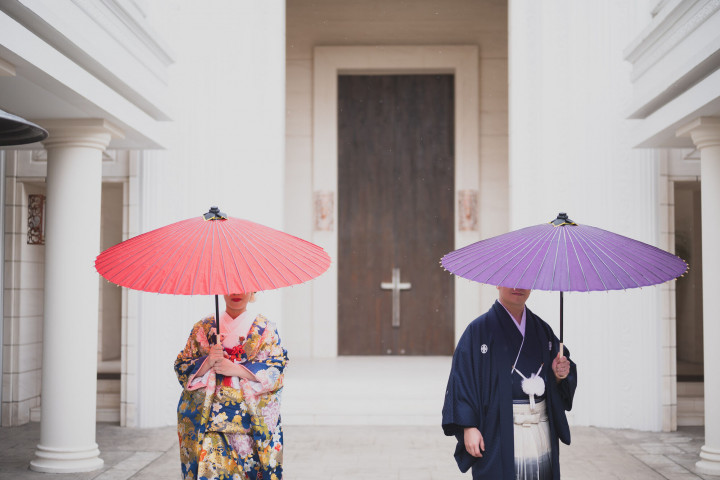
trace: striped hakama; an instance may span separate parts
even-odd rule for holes
[[[535,403],[534,411],[528,403],[513,403],[514,434],[514,452],[516,480],[539,480],[552,479],[552,461],[548,419],[545,400]]]

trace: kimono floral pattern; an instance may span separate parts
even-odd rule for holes
[[[255,319],[246,338],[234,349],[226,350],[226,355],[252,372],[258,381],[233,378],[232,387],[219,375],[209,374],[206,388],[191,389],[188,384],[208,356],[215,320],[213,315],[195,324],[185,347],[179,354],[175,362],[175,371],[183,390],[178,406],[178,431],[182,477],[186,480],[220,479],[241,480],[282,480],[283,437],[280,412],[280,399],[283,382],[283,371],[288,361],[286,351],[282,346],[275,326],[259,314]]]

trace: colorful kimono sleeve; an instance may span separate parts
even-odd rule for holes
[[[207,337],[207,333],[212,325],[212,320],[205,319],[194,326],[184,348],[178,355],[175,361],[174,368],[179,382],[183,388],[188,388],[191,382],[203,364],[209,353],[209,343]]]
[[[261,395],[267,393],[278,391],[283,386],[283,375],[284,369],[288,361],[287,352],[282,346],[280,340],[276,327],[273,323],[267,322],[264,329],[258,332],[257,337],[249,339],[249,343],[257,345],[257,353],[253,356],[249,356],[248,362],[241,364],[256,376],[257,382],[246,380],[242,381],[250,385],[255,395]]]

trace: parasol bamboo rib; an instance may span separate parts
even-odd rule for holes
[[[603,248],[597,243],[588,238],[587,242],[592,244],[598,247],[598,250],[592,249],[597,253],[598,258],[613,276],[621,287],[623,289],[635,287],[639,287],[640,285],[633,277],[630,273],[627,272],[624,268],[605,252]],[[635,285],[624,285],[622,279],[615,273],[615,269],[609,265],[600,257],[600,253],[604,254],[608,260],[612,261],[617,267],[625,273],[627,277],[635,283]]]
[[[515,266],[519,265],[527,256],[527,255],[531,253],[532,250],[530,248],[526,248],[527,252],[519,259]],[[501,282],[504,282],[508,275],[510,275],[511,271],[508,271],[506,275],[501,280]],[[540,239],[536,239],[532,246],[534,246],[540,243]],[[529,262],[528,264],[523,272],[524,273],[529,267]],[[518,280],[522,279],[522,274]],[[536,252],[535,257],[537,254],[538,250],[536,250]]]
[[[548,249],[545,249],[545,253],[539,267],[538,266],[537,272],[533,281],[531,288],[532,290],[535,286],[540,276],[540,272],[541,272],[545,264],[545,262],[547,258],[550,251],[549,247]]]
[[[634,259],[627,258],[611,248],[609,242],[605,243],[596,240],[593,245],[597,246],[599,252],[601,252],[614,262],[628,277],[636,285],[623,285],[622,288],[624,289],[644,286],[652,283],[651,279],[649,278],[640,271],[634,263],[641,263]],[[625,264],[626,268],[621,264]]]
[[[298,264],[293,257],[288,256],[283,250],[277,248],[276,244],[270,243],[267,246],[268,252],[276,261],[281,259],[285,262],[291,263],[294,267],[295,266],[304,273],[309,275],[309,273],[305,271],[304,267]],[[278,269],[275,262],[268,262],[283,278],[287,282],[291,281],[286,278],[284,274]],[[295,273],[296,272],[290,272],[297,278],[295,279],[301,280],[300,276]],[[260,251],[259,252],[267,261],[268,257]]]
[[[567,234],[568,239],[569,237],[570,244],[572,248],[572,251],[575,255],[575,259],[576,259],[581,272],[582,276],[587,291],[589,291],[588,279],[585,273],[585,269],[584,269],[579,257],[576,247],[571,235]],[[568,271],[570,268],[568,260]],[[568,278],[571,278],[569,274],[568,273]]]

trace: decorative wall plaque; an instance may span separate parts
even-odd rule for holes
[[[314,205],[315,227],[315,231],[333,231],[334,227],[334,193],[331,191],[316,191],[314,195]]]
[[[28,197],[28,208],[27,229],[28,231],[27,244],[32,245],[45,245],[44,230],[45,196],[40,194],[30,194]]]
[[[478,231],[478,190],[460,190],[458,193],[458,201],[459,231]]]

